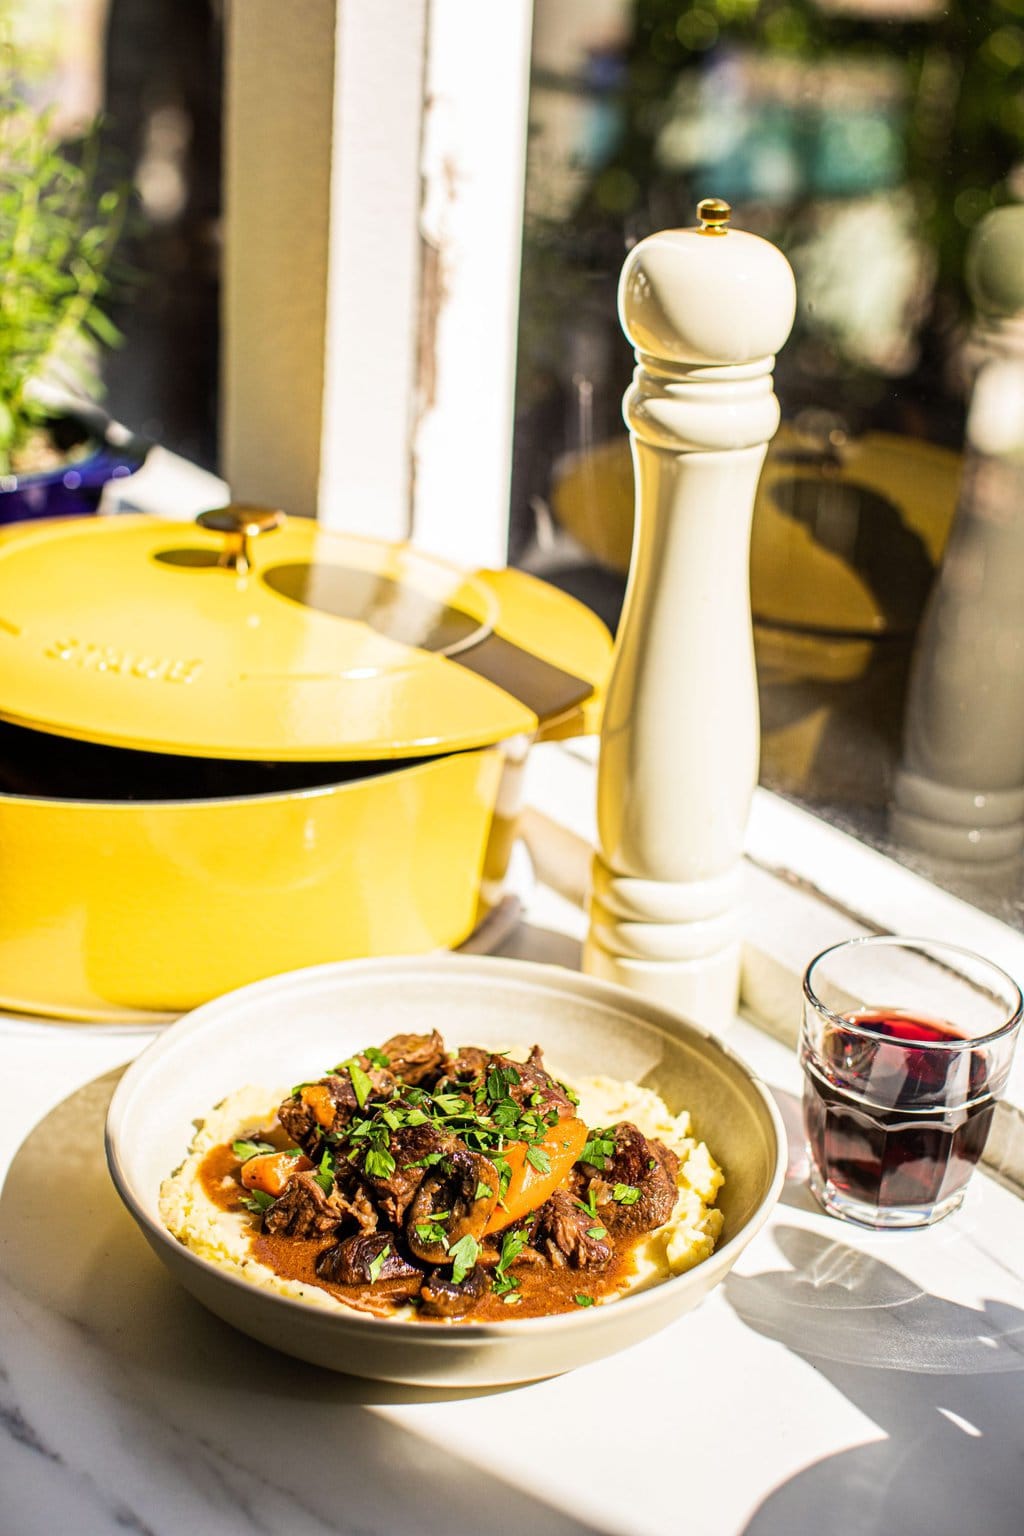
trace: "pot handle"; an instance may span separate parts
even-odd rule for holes
[[[497,628],[502,638],[590,685],[592,691],[579,705],[564,714],[540,720],[537,741],[562,740],[600,732],[605,687],[611,663],[612,638],[602,621],[582,603],[534,576],[511,567],[478,570],[474,576],[498,598],[500,616]]]

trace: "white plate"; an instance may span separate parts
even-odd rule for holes
[[[569,970],[515,961],[443,955],[328,964],[260,981],[205,1005],[174,1024],[129,1067],[111,1100],[106,1129],[107,1158],[116,1188],[156,1253],[178,1280],[215,1314],[266,1344],[321,1366],[379,1379],[442,1387],[504,1384],[553,1375],[626,1347],[654,1332],[697,1304],[723,1277],[766,1219],[778,1196],[785,1172],[785,1133],[770,1093],[727,1047],[653,1002]],[[158,1207],[160,1184],[183,1159],[197,1118],[244,1083],[265,1083],[268,1089],[322,1075],[325,1065],[401,1031],[427,1032],[436,1026],[449,1043],[505,1048],[512,1042],[537,1043],[569,1078],[600,1073],[644,1083],[658,1090],[674,1112],[685,1107],[727,1177],[718,1202],[726,1221],[715,1253],[694,1269],[634,1295],[569,1315],[486,1324],[401,1322],[329,1311],[258,1288],[190,1252],[163,1226]]]

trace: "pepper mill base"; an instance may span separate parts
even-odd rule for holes
[[[584,972],[634,989],[721,1035],[735,1019],[739,995],[740,966],[739,913],[742,897],[742,868],[739,862],[715,875],[680,881],[640,878],[617,873],[597,850],[592,862],[589,930],[582,961]]]
[[[714,955],[685,960],[645,960],[608,952],[591,932],[583,950],[583,969],[586,974],[617,984],[660,1003],[721,1037],[735,1021],[738,1003],[740,970],[740,944],[736,940]]]

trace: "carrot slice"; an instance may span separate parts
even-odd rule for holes
[[[289,1178],[296,1172],[310,1169],[315,1165],[303,1154],[296,1156],[286,1152],[260,1154],[248,1159],[241,1167],[241,1182],[247,1189],[257,1189],[276,1198],[282,1194]]]
[[[484,1230],[488,1233],[500,1230],[542,1205],[564,1180],[579,1157],[588,1138],[588,1128],[582,1120],[570,1117],[562,1119],[547,1131],[540,1141],[531,1145],[521,1142],[510,1143],[502,1155],[513,1169],[505,1195],[496,1207]],[[532,1163],[527,1154],[534,1149],[541,1155]],[[545,1163],[549,1171],[542,1171]]]
[[[332,1129],[336,1112],[336,1105],[327,1086],[323,1084],[307,1084],[300,1091],[300,1099],[311,1108],[317,1121],[321,1128],[328,1131]]]

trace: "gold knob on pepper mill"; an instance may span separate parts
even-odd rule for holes
[[[717,198],[705,198],[698,203],[696,211],[700,224],[700,232],[711,235],[722,235],[727,233],[732,211],[731,206],[724,200]]]
[[[197,524],[207,530],[225,535],[225,543],[217,565],[243,575],[250,569],[249,539],[279,529],[286,522],[286,514],[281,510],[236,503],[232,503],[220,508],[202,513],[196,519]]]

